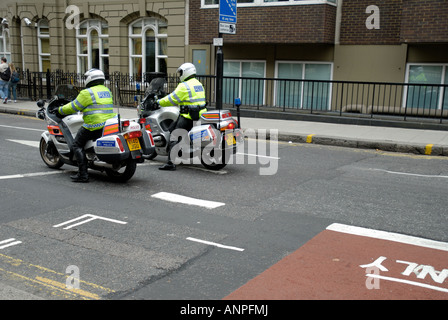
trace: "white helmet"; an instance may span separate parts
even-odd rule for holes
[[[84,76],[86,77],[85,83],[86,87],[89,87],[89,83],[94,82],[92,81],[102,80],[103,83],[105,80],[105,76],[103,72],[103,71],[94,68],[87,71]]]
[[[183,81],[189,77],[193,75],[196,75],[196,70],[195,66],[191,63],[183,63],[177,70],[177,71],[179,75],[180,81]]]

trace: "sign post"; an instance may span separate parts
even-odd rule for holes
[[[222,110],[223,70],[224,62],[222,46],[223,46],[222,38],[222,34],[236,34],[237,10],[237,0],[220,0],[219,5],[219,35],[218,39],[222,39],[215,42],[219,44],[217,47],[216,58],[216,72],[217,76],[216,83],[216,106],[218,110]]]

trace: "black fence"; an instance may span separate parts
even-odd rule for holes
[[[297,112],[341,116],[377,118],[389,118],[405,120],[420,120],[424,119],[441,123],[448,118],[448,84],[425,84],[341,81],[306,80],[261,78],[223,77],[223,105],[233,106],[235,97],[240,97],[242,104],[242,108],[248,109],[283,112]],[[202,76],[202,81],[208,90],[208,97],[214,97],[213,91],[215,80],[215,76]]]
[[[378,118],[385,118],[390,117],[396,120],[418,120],[427,119],[441,123],[446,121],[448,117],[448,84],[425,84],[335,81],[261,78],[223,77],[223,107],[228,108],[234,107],[234,99],[238,97],[242,101],[241,109],[260,110],[276,112],[293,112],[342,116]],[[57,85],[69,83],[84,89],[84,78],[81,74],[58,71],[52,72],[33,72],[27,71],[21,73],[21,81],[17,87],[18,97],[34,100],[43,99],[50,99]],[[114,104],[122,106],[137,106],[139,100],[143,98],[146,89],[153,78],[162,75],[157,73],[148,73],[139,78],[117,72],[106,76],[106,84],[112,91],[114,98]],[[210,107],[216,106],[215,91],[216,76],[198,76],[206,91],[206,95]],[[177,85],[179,80],[175,75],[163,75],[167,81],[166,93],[173,91]]]

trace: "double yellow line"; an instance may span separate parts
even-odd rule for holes
[[[25,284],[39,289],[39,288],[43,287],[50,291],[51,294],[60,298],[71,299],[100,300],[102,295],[85,290],[73,288],[74,289],[68,288],[65,282],[61,282],[56,280],[50,279],[49,275],[67,280],[69,276],[65,274],[37,265],[26,263],[22,260],[11,257],[6,255],[0,254],[0,260],[14,267],[24,267],[29,270],[36,269],[45,276],[36,275],[34,278],[15,272],[0,268],[0,273],[3,273],[9,277],[22,280]],[[89,290],[93,289],[104,294],[113,293],[114,290],[97,285],[96,284],[87,282],[79,279],[80,286],[89,286]]]

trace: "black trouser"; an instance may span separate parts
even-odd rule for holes
[[[87,176],[87,160],[84,148],[86,144],[89,140],[96,140],[102,136],[102,129],[91,131],[83,127],[81,127],[78,131],[75,139],[73,145],[73,152],[76,157],[78,165],[79,171],[79,175],[84,177]]]
[[[179,115],[178,119],[170,125],[169,130],[170,133],[177,129],[183,129],[187,131],[188,133],[193,127],[193,120],[189,119],[186,118],[181,115]],[[168,161],[171,161],[170,154],[170,152],[175,145],[179,143],[180,139],[180,136],[179,139],[175,141],[169,141],[168,148],[167,147],[168,157]]]

